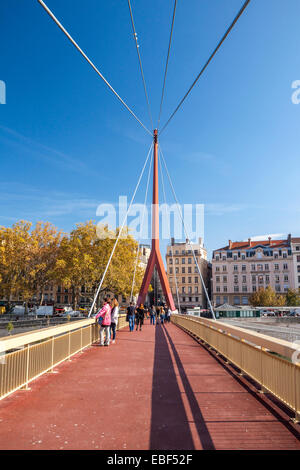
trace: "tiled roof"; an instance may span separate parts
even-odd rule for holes
[[[299,238],[295,237],[297,238],[293,237],[292,236],[291,241],[294,243],[300,243],[300,238],[298,237]]]
[[[263,246],[270,249],[278,248],[289,247],[289,244],[287,240],[264,240],[258,241],[260,240],[254,240],[256,241],[251,241],[249,246],[249,242],[232,242],[231,248],[230,249],[228,245],[224,247],[213,251],[238,250],[254,248],[258,246]]]

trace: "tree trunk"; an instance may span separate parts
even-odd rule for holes
[[[42,306],[44,298],[44,292],[42,291],[41,295],[40,304],[38,305]]]

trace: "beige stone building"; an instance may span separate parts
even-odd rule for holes
[[[289,288],[294,289],[296,285],[294,261],[299,255],[299,266],[300,264],[300,248],[295,248],[300,245],[300,238],[299,242],[295,243],[294,256],[292,252],[292,239],[290,234],[287,239],[273,240],[270,237],[266,240],[253,241],[249,238],[247,242],[232,242],[230,239],[227,246],[214,250],[212,262],[212,290],[213,294],[212,298],[214,306],[226,303],[233,305],[248,305],[250,295],[261,288],[272,287],[277,294],[285,294]]]
[[[176,307],[178,308],[177,289],[178,288],[179,303],[182,310],[193,307],[207,308],[207,303],[206,298],[191,248],[188,241],[177,243],[172,239],[171,244],[167,248],[166,258],[167,266],[167,274],[170,286]],[[207,252],[202,243],[202,239],[199,239],[199,244],[192,244],[196,259],[201,271],[202,276],[207,287],[209,287],[210,280],[208,274],[209,270],[207,258]]]

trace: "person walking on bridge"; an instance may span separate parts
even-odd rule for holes
[[[151,306],[150,309],[150,323],[151,325],[155,325],[155,311],[153,306]]]
[[[112,337],[112,344],[116,343],[115,342],[116,336],[116,331],[118,322],[119,310],[119,304],[116,298],[113,298],[110,304],[111,308],[111,318],[110,333],[110,337]]]
[[[145,313],[143,304],[141,304],[136,310],[136,331],[138,330],[138,326],[140,331],[141,331],[143,323],[144,323],[144,317]]]
[[[103,305],[101,309],[95,317],[99,324],[99,318],[102,318],[100,329],[100,346],[109,346],[110,340],[110,336],[111,314],[111,308],[109,303],[109,299],[105,297],[103,300]],[[104,332],[105,334],[105,344],[104,341]]]
[[[130,304],[127,308],[127,312],[126,321],[130,322],[129,323],[129,330],[130,332],[134,330],[135,314],[135,308],[132,301]]]

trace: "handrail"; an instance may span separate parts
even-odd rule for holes
[[[240,339],[256,345],[260,347],[276,353],[287,358],[291,358],[294,353],[299,349],[299,344],[298,346],[288,341],[282,339],[274,338],[264,334],[255,332],[251,332],[247,329],[226,324],[226,323],[215,320],[208,319],[191,315],[187,315],[186,317],[192,317],[193,320],[201,323],[205,325],[236,337]]]

